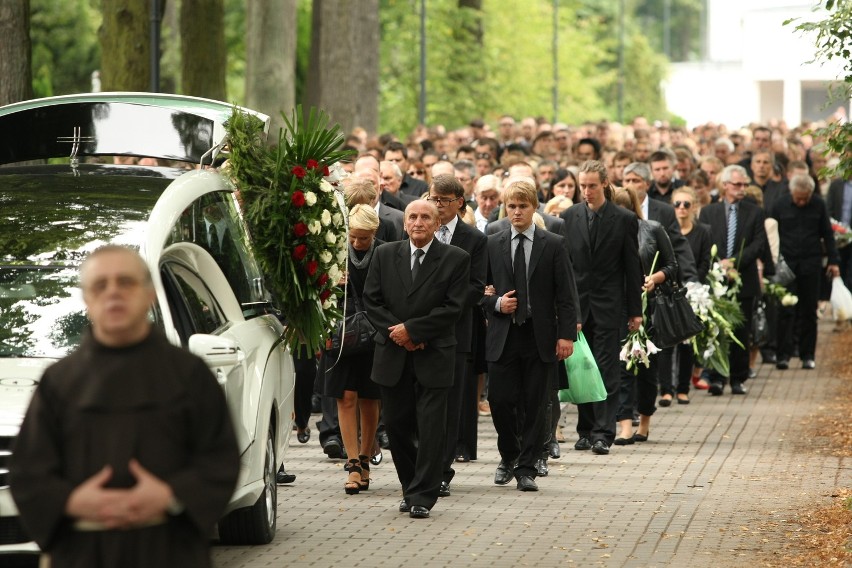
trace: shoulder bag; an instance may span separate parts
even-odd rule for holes
[[[654,310],[651,320],[651,327],[649,335],[656,346],[661,349],[676,345],[693,337],[704,330],[704,325],[694,312],[686,295],[686,288],[675,283],[671,286],[662,286],[656,289],[654,300]]]
[[[333,353],[339,353],[340,358],[365,353],[373,350],[376,330],[370,321],[356,293],[352,295],[356,311],[337,323],[335,328],[326,343],[326,351]]]

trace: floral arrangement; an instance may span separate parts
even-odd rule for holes
[[[647,369],[650,365],[650,361],[649,356],[661,351],[651,340],[648,335],[645,327],[647,306],[647,291],[643,291],[642,296],[642,305],[643,323],[635,330],[628,332],[623,344],[619,357],[620,360],[626,362],[626,369],[633,372],[634,375],[638,374],[639,368],[639,364],[643,364]],[[654,274],[654,269],[660,252],[657,252],[652,263],[650,274]]]
[[[711,256],[714,260],[708,275],[706,284],[692,282],[686,283],[687,295],[694,312],[704,324],[705,330],[689,340],[692,344],[698,365],[714,370],[724,376],[728,376],[730,372],[729,361],[730,341],[742,346],[735,336],[733,331],[745,321],[736,296],[742,285],[741,278],[736,269],[723,267],[717,257],[717,249],[715,245],[711,248]]]
[[[765,278],[763,279],[764,293],[767,297],[773,298],[780,302],[781,305],[787,307],[795,306],[798,302],[798,297],[795,295],[790,293],[787,288]]]
[[[834,235],[836,245],[838,249],[843,248],[850,244],[852,241],[852,229],[846,224],[831,217],[830,222]]]
[[[283,339],[294,352],[302,343],[313,353],[324,345],[333,323],[341,317],[337,304],[337,282],[346,269],[348,250],[346,227],[346,208],[341,189],[336,186],[344,174],[338,163],[349,152],[338,150],[344,140],[337,124],[329,128],[327,114],[312,108],[306,118],[299,105],[290,118],[284,116],[285,126],[279,130],[277,146],[267,146],[261,121],[256,117],[235,109],[226,124],[230,154],[226,171],[238,189],[244,206],[245,217],[257,249],[260,263],[274,297],[286,321]]]

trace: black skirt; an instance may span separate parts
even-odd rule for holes
[[[336,355],[325,354],[326,362],[326,369],[333,367],[325,373],[324,395],[339,399],[343,398],[344,391],[348,390],[357,392],[359,398],[370,399],[380,399],[380,386],[370,379],[373,360],[373,352],[368,352],[362,354],[340,358],[335,365]]]

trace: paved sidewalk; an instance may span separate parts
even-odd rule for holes
[[[550,476],[539,479],[539,493],[520,493],[514,485],[494,486],[493,475],[497,464],[496,437],[489,417],[480,417],[479,461],[458,465],[451,497],[440,499],[429,520],[413,520],[397,511],[400,492],[388,451],[382,464],[374,469],[370,490],[353,497],[343,494],[343,461],[326,459],[314,434],[309,444],[301,445],[293,438],[286,469],[299,477],[292,486],[279,486],[279,530],[273,544],[253,547],[214,547],[214,560],[217,567],[304,566],[332,567],[413,566],[613,566],[638,567],[671,566],[707,567],[759,565],[781,549],[786,522],[797,508],[830,493],[833,488],[852,485],[851,460],[802,452],[801,421],[829,397],[834,378],[825,375],[819,352],[817,371],[801,371],[798,358],[791,361],[791,370],[779,371],[768,365],[759,366],[757,379],[748,381],[749,395],[715,397],[694,390],[691,404],[659,409],[653,419],[648,443],[613,448],[609,457],[572,450],[576,408],[568,406],[562,459],[550,461]],[[767,520],[779,527],[762,532]],[[820,340],[824,346],[830,333],[822,333]]]

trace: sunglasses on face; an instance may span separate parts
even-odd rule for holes
[[[413,170],[408,172],[410,176],[411,175],[425,175],[425,171],[423,170]]]
[[[692,203],[688,201],[674,201],[673,203],[673,207],[675,208],[684,207],[685,209],[689,209],[691,207]]]

